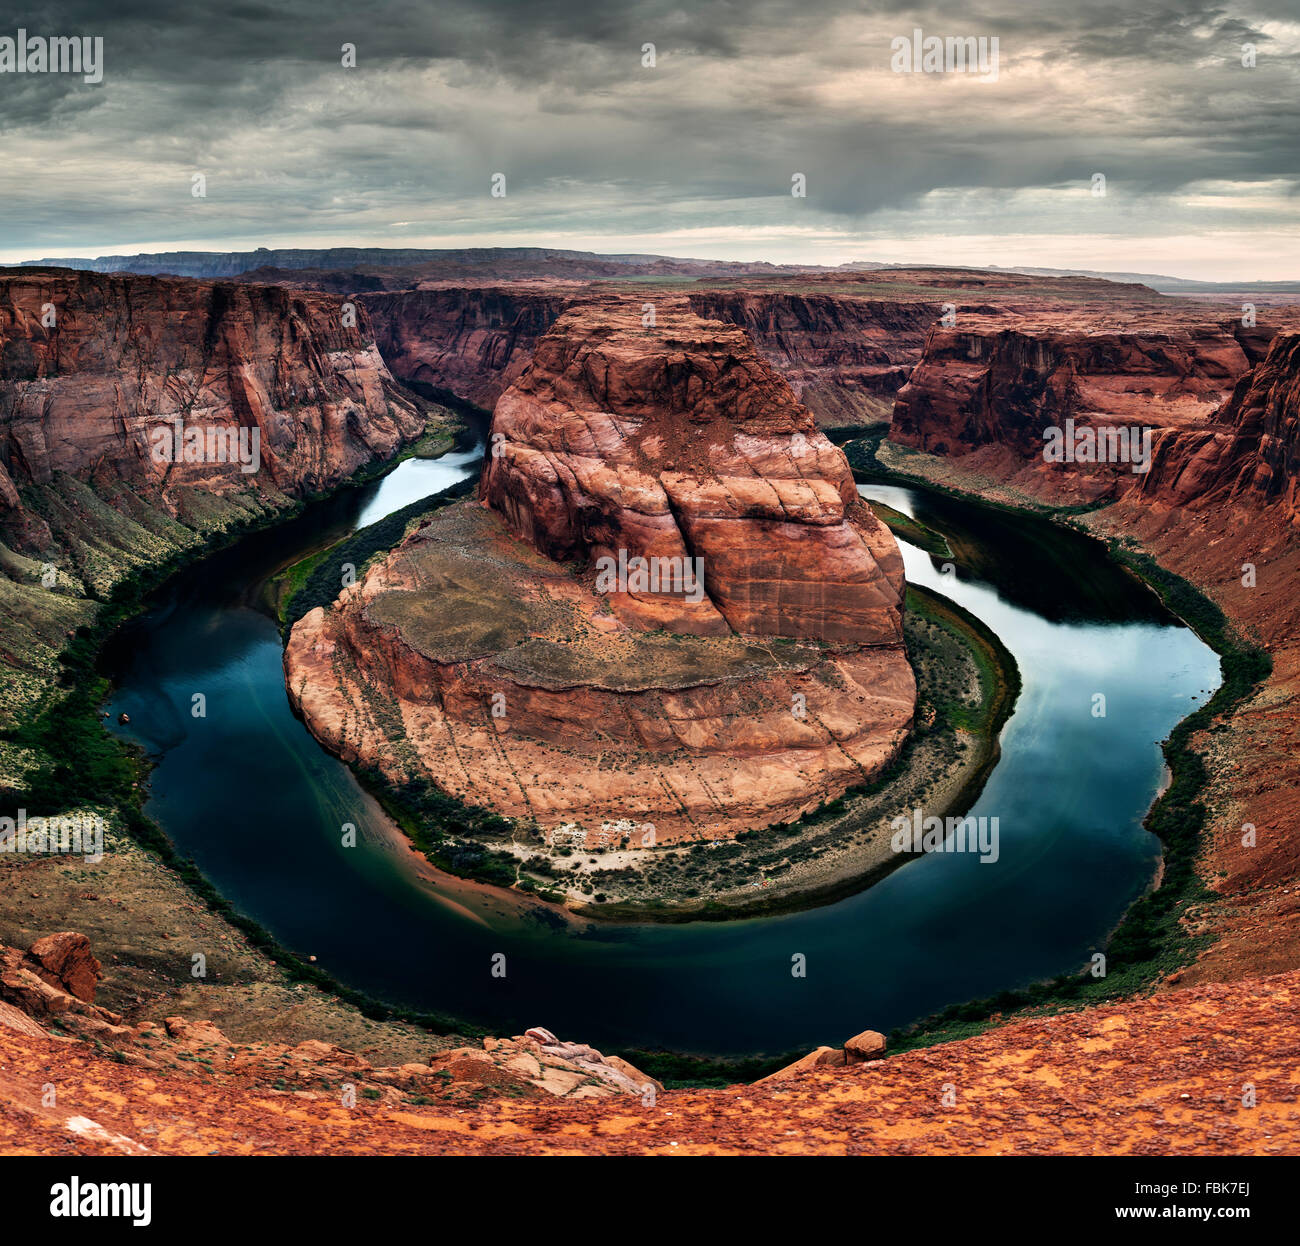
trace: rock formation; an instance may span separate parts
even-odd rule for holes
[[[63,475],[123,482],[178,514],[182,495],[236,493],[299,496],[337,484],[364,465],[388,456],[425,426],[417,402],[397,389],[370,336],[363,308],[353,324],[336,297],[277,288],[21,268],[0,274],[0,512],[9,533],[22,528],[19,488],[46,485]],[[241,434],[249,450],[256,430],[256,470],[233,453]],[[190,442],[176,442],[177,421]],[[44,534],[27,530],[28,542]]]
[[[91,952],[89,939],[79,932],[61,932],[39,938],[25,954],[14,948],[0,948],[0,998],[35,1016],[50,1016],[76,1007],[76,1002],[92,1006],[103,968]]]
[[[75,1038],[111,1051],[119,1065],[175,1074],[197,1062],[227,1078],[274,1077],[276,1092],[301,1100],[320,1097],[320,1086],[351,1084],[357,1097],[398,1105],[413,1098],[472,1102],[485,1091],[517,1098],[586,1101],[628,1096],[648,1101],[664,1091],[663,1085],[618,1056],[607,1056],[586,1044],[562,1041],[541,1026],[511,1039],[488,1038],[469,1046],[429,1037],[430,1055],[423,1061],[378,1067],[355,1052],[315,1039],[295,1043],[235,1043],[210,1021],[177,1016],[133,1022],[92,1002],[101,969],[84,934],[66,931],[40,938],[27,952],[0,944],[0,1031],[49,1040],[49,1026],[58,1026],[66,1055]]]
[[[1171,505],[1198,507],[1233,504],[1251,508],[1274,504],[1290,515],[1296,515],[1300,484],[1300,333],[1282,333],[1274,338],[1265,358],[1239,379],[1228,401],[1204,430],[1166,432],[1155,441],[1152,467],[1142,485],[1142,499]]]
[[[532,365],[498,403],[480,503],[465,502],[434,515],[327,611],[314,610],[295,625],[285,656],[289,690],[312,731],[332,749],[403,781],[422,776],[471,803],[535,823],[547,835],[603,831],[622,844],[649,822],[659,840],[720,835],[793,818],[875,775],[895,755],[910,725],[916,687],[901,645],[902,562],[892,537],[859,500],[846,463],[739,329],[671,309],[643,329],[638,305],[612,301],[573,307],[539,343]],[[660,583],[639,582],[637,567],[663,570]]]
[[[648,558],[701,561],[705,593],[698,603],[625,592],[609,595],[616,613],[643,616],[646,623],[702,635],[740,634],[810,638],[874,645],[899,643],[901,559],[894,540],[860,500],[843,455],[820,434],[783,379],[760,359],[742,330],[673,311],[659,317],[660,327],[647,331],[615,305],[583,305],[568,312],[540,343],[527,374],[497,403],[481,494],[515,531],[552,559]]]
[[[1205,421],[1251,364],[1230,323],[1208,324],[1191,316],[1185,323],[1162,324],[1149,312],[1118,326],[1111,315],[1077,314],[1036,323],[1032,319],[960,315],[956,326],[931,330],[920,361],[897,396],[890,433],[891,440],[936,454],[961,455],[986,445],[1003,445],[1025,458],[1042,457],[1044,428],[1073,419],[1078,423],[1120,426],[1184,427]]]
[[[573,296],[546,289],[453,287],[361,295],[359,300],[368,310],[379,350],[394,376],[409,385],[447,392],[488,410],[529,364],[536,344]]]
[[[873,423],[889,420],[895,395],[920,357],[929,329],[941,315],[938,301],[909,301],[827,293],[805,294],[735,291],[711,291],[687,296],[695,314],[739,325],[749,334],[763,356],[788,381],[800,401],[811,410],[822,428]]]

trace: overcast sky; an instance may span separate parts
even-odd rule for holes
[[[907,260],[1119,269],[1218,279],[1300,279],[1300,0],[1248,0],[1240,6],[1189,0],[1166,3],[1030,0],[938,7],[801,0],[605,3],[588,0],[381,0],[346,4],[309,0],[215,4],[196,14],[176,0],[105,0],[24,7],[0,0],[0,34],[103,36],[103,83],[68,75],[0,73],[0,260],[161,250],[340,245],[436,246],[535,245],[778,261]],[[890,41],[919,27],[925,35],[998,38],[997,81],[966,73],[894,73]],[[356,44],[356,68],[342,67],[342,44]],[[806,175],[806,198],[790,195],[793,174]],[[505,197],[491,197],[493,173],[505,174]],[[206,177],[206,199],[191,194],[194,174]],[[656,66],[642,67],[644,43],[655,44]],[[1255,67],[1242,66],[1243,44],[1256,46]],[[1092,194],[1093,174],[1105,174],[1106,196]]]

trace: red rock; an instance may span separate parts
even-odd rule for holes
[[[414,399],[396,387],[372,340],[364,308],[356,307],[356,326],[345,324],[342,298],[274,287],[24,268],[0,273],[0,461],[0,518],[20,542],[49,538],[17,506],[16,485],[42,485],[62,472],[93,479],[102,497],[121,480],[179,513],[189,490],[299,496],[337,484],[366,464],[385,458],[425,427]],[[189,428],[258,431],[260,470],[246,474],[238,462],[158,462],[153,435],[179,416]],[[46,307],[54,308],[55,326],[46,327]]]
[[[97,985],[102,973],[102,966],[92,954],[88,937],[78,932],[62,932],[43,937],[32,944],[27,955],[39,965],[42,977],[86,1003],[93,1003]]]
[[[708,596],[695,608],[676,600],[663,620],[654,613],[661,604],[634,593],[611,595],[615,612],[651,627],[661,621],[680,632],[808,637],[863,644],[897,644],[901,639],[902,566],[896,543],[859,498],[844,456],[816,429],[811,416],[738,328],[661,308],[656,329],[642,328],[639,310],[622,303],[577,305],[566,312],[541,342],[529,369],[498,403],[492,426],[493,451],[484,472],[481,494],[526,539],[551,558],[700,558]]]
[[[897,396],[890,432],[893,441],[938,454],[959,455],[989,444],[1007,445],[1026,458],[1042,458],[1044,428],[1066,423],[1184,427],[1206,421],[1251,362],[1233,330],[1236,322],[1193,311],[1167,312],[1163,321],[1146,309],[1138,313],[1088,311],[1045,318],[959,315],[956,326],[931,330],[922,358]]]
[[[519,287],[509,288],[450,287],[364,294],[357,298],[368,309],[380,352],[395,376],[405,383],[450,392],[487,410],[530,363],[536,342],[558,316],[571,297],[557,292]]]
[[[849,1063],[859,1063],[884,1052],[886,1045],[886,1038],[878,1032],[867,1030],[847,1040],[843,1046]]]
[[[721,836],[801,815],[872,777],[896,754],[910,726],[916,687],[901,644],[902,562],[894,539],[859,500],[847,464],[740,329],[661,306],[655,331],[642,330],[639,304],[613,300],[571,307],[539,344],[533,364],[498,404],[480,504],[466,502],[440,512],[326,611],[314,610],[294,626],[284,658],[289,692],[314,735],[343,756],[377,766],[394,782],[421,777],[470,803],[537,824],[548,835],[575,822],[597,836],[606,824],[653,823],[657,840]],[[595,592],[594,559],[701,558],[704,592]]]
[[[765,359],[782,375],[823,428],[888,421],[896,393],[920,357],[929,330],[941,313],[940,302],[860,297],[851,294],[711,291],[687,296],[689,305],[697,315],[738,325],[747,332]]]
[[[810,1071],[842,1067],[847,1063],[844,1050],[822,1045],[798,1060],[754,1082],[756,1086],[769,1085],[795,1079]]]
[[[1175,506],[1203,507],[1230,503],[1252,508],[1274,503],[1290,514],[1297,514],[1297,490],[1300,485],[1300,333],[1282,333],[1274,338],[1265,358],[1242,377],[1209,428],[1188,432],[1169,431],[1155,440],[1151,469],[1140,487],[1143,499]]]

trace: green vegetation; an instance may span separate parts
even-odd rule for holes
[[[477,477],[471,477],[430,496],[412,503],[287,569],[280,577],[287,587],[280,592],[280,620],[286,628],[316,607],[329,607],[340,591],[340,566],[349,562],[355,569],[359,580],[368,561],[376,555],[387,553],[403,539],[409,523],[433,509],[446,503],[471,494],[477,486]]]
[[[955,602],[931,590],[918,585],[908,585],[907,610],[935,624],[951,634],[969,651],[977,666],[981,687],[979,702],[974,708],[963,699],[951,698],[935,703],[936,712],[956,728],[991,740],[995,739],[1012,710],[1022,688],[1019,669],[1014,657],[998,636],[977,617]]]
[[[263,927],[234,908],[143,811],[149,765],[141,750],[108,733],[100,709],[109,692],[108,682],[96,671],[97,656],[110,635],[125,621],[145,608],[147,594],[185,565],[249,533],[285,518],[287,514],[262,515],[213,535],[206,542],[175,551],[152,566],[131,570],[100,600],[95,622],[79,627],[60,654],[60,684],[37,711],[0,734],[0,743],[31,751],[39,760],[18,787],[5,786],[3,799],[33,815],[52,816],[72,808],[89,807],[112,813],[131,837],[177,875],[206,906],[244,934],[250,944],[273,959],[289,981],[309,983],[346,1002],[374,1020],[404,1020],[439,1034],[453,1032],[472,1036],[484,1032],[441,1015],[388,1006],[334,980],[327,973],[283,948]]]
[[[944,536],[921,522],[879,501],[869,499],[868,504],[875,515],[885,523],[894,534],[930,554],[944,558],[954,558],[953,552]]]
[[[662,1083],[666,1089],[711,1087],[717,1088],[752,1082],[792,1063],[807,1053],[803,1049],[774,1055],[757,1055],[750,1057],[714,1057],[672,1052],[660,1049],[623,1049],[615,1053],[651,1078]]]
[[[403,784],[392,784],[376,770],[356,767],[357,778],[371,792],[416,846],[434,866],[454,875],[506,888],[516,883],[517,863],[511,853],[486,846],[481,840],[510,842],[516,829],[510,821],[486,809],[464,803],[440,791],[432,782],[414,779]]]

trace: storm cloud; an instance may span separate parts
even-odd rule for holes
[[[339,4],[318,0],[191,9],[154,0],[124,0],[111,6],[77,2],[6,11],[0,35],[103,36],[104,78],[97,86],[72,75],[0,73],[0,259],[195,247],[534,244],[779,260],[909,259],[1175,271],[1184,276],[1300,277],[1300,238],[1295,215],[1300,164],[1300,19],[1293,2],[1129,4],[1050,0],[1034,4],[930,7],[778,0],[590,5],[588,1]],[[997,78],[891,71],[891,40],[924,35],[998,38]],[[806,197],[790,195],[794,175],[806,178]],[[506,195],[491,196],[493,175],[504,174]],[[344,67],[344,45],[355,45],[356,68]],[[191,193],[199,173],[207,195]]]

